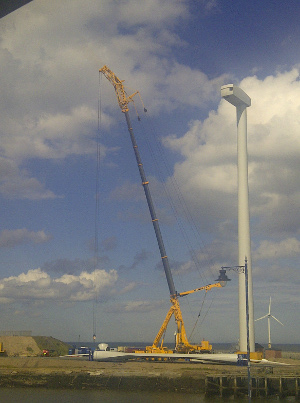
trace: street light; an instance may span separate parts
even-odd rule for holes
[[[221,96],[230,103],[236,107],[237,119],[237,143],[238,165],[238,245],[239,265],[243,267],[245,256],[248,258],[248,282],[249,292],[248,296],[249,310],[249,330],[250,352],[255,352],[254,322],[253,307],[253,297],[252,274],[251,258],[250,235],[249,201],[248,178],[247,134],[247,109],[251,104],[251,99],[242,89],[232,84],[228,84],[221,87]],[[245,273],[239,273],[239,318],[240,350],[246,352],[247,348],[246,304]]]
[[[239,273],[239,274],[243,273],[244,275],[245,280],[246,302],[245,300],[246,306],[246,328],[247,356],[247,362],[248,384],[248,401],[251,402],[251,397],[252,393],[251,386],[250,360],[250,351],[249,328],[249,295],[248,270],[248,266],[247,257],[245,257],[245,261],[244,266],[234,266],[228,267],[222,266],[222,270],[220,270],[220,274],[219,278],[223,277],[227,277],[226,272],[226,270],[233,270]]]
[[[226,269],[227,268],[223,267],[219,270],[219,276],[215,281],[219,282],[220,283],[222,287],[226,286],[227,282],[232,280],[228,278],[226,274]]]

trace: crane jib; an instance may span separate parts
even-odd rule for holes
[[[166,253],[160,229],[154,206],[151,195],[149,187],[149,183],[146,178],[138,148],[133,131],[131,125],[130,117],[128,112],[126,110],[125,116],[129,133],[133,147],[137,163],[145,194],[153,225],[161,256],[162,261],[167,281],[169,287],[170,295],[176,295],[176,291],[168,259]]]

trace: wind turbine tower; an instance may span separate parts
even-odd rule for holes
[[[254,316],[253,307],[253,293],[252,274],[251,253],[250,230],[249,200],[248,177],[248,163],[247,140],[247,108],[251,106],[251,99],[242,89],[232,84],[228,84],[221,87],[221,97],[236,107],[237,127],[238,180],[238,251],[239,266],[243,266],[246,258],[248,262],[248,298],[249,320],[247,320],[246,309],[246,296],[245,273],[239,273],[239,315],[240,351],[246,352],[248,348],[247,332],[249,329],[249,338],[250,352],[255,352]]]
[[[266,318],[268,318],[268,348],[271,349],[271,336],[270,323],[272,317],[274,319],[283,326],[283,323],[278,320],[277,318],[272,315],[271,314],[271,296],[270,299],[269,306],[269,310],[268,314],[265,315],[255,320],[256,321]]]

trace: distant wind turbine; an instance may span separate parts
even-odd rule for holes
[[[271,336],[270,323],[270,319],[272,318],[274,319],[283,326],[283,323],[278,320],[277,318],[272,315],[271,314],[271,296],[270,299],[269,306],[269,310],[268,314],[265,315],[255,320],[256,321],[266,318],[268,318],[268,348],[271,348]]]

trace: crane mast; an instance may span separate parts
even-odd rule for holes
[[[149,186],[144,170],[140,155],[136,141],[131,124],[128,106],[129,102],[133,102],[133,97],[137,94],[139,94],[137,90],[133,95],[128,96],[123,85],[124,80],[120,80],[106,65],[98,71],[101,73],[111,82],[114,87],[121,110],[125,115],[127,125],[130,136],[136,159],[142,183],[151,217],[160,252],[161,257],[171,296],[176,295],[175,287],[171,272],[169,263],[161,233],[159,223],[156,214],[150,191]]]
[[[149,182],[147,181],[140,155],[131,124],[128,104],[133,101],[135,95],[140,95],[138,91],[129,96],[127,94],[124,87],[124,80],[120,80],[107,66],[103,66],[98,73],[102,73],[114,87],[119,105],[122,111],[125,115],[126,121],[137,163],[150,214],[158,244],[163,265],[169,289],[171,306],[163,323],[154,341],[152,346],[146,347],[146,352],[151,353],[157,352],[166,353],[173,352],[163,346],[163,337],[170,319],[174,315],[177,326],[176,339],[176,344],[175,348],[177,352],[206,351],[211,351],[212,347],[208,341],[202,341],[201,345],[191,345],[188,341],[183,320],[178,298],[204,289],[206,292],[212,288],[225,286],[220,282],[212,284],[182,293],[176,291],[169,263],[154,206],[149,187]],[[158,345],[161,340],[161,346]],[[144,111],[146,112],[145,106]]]

